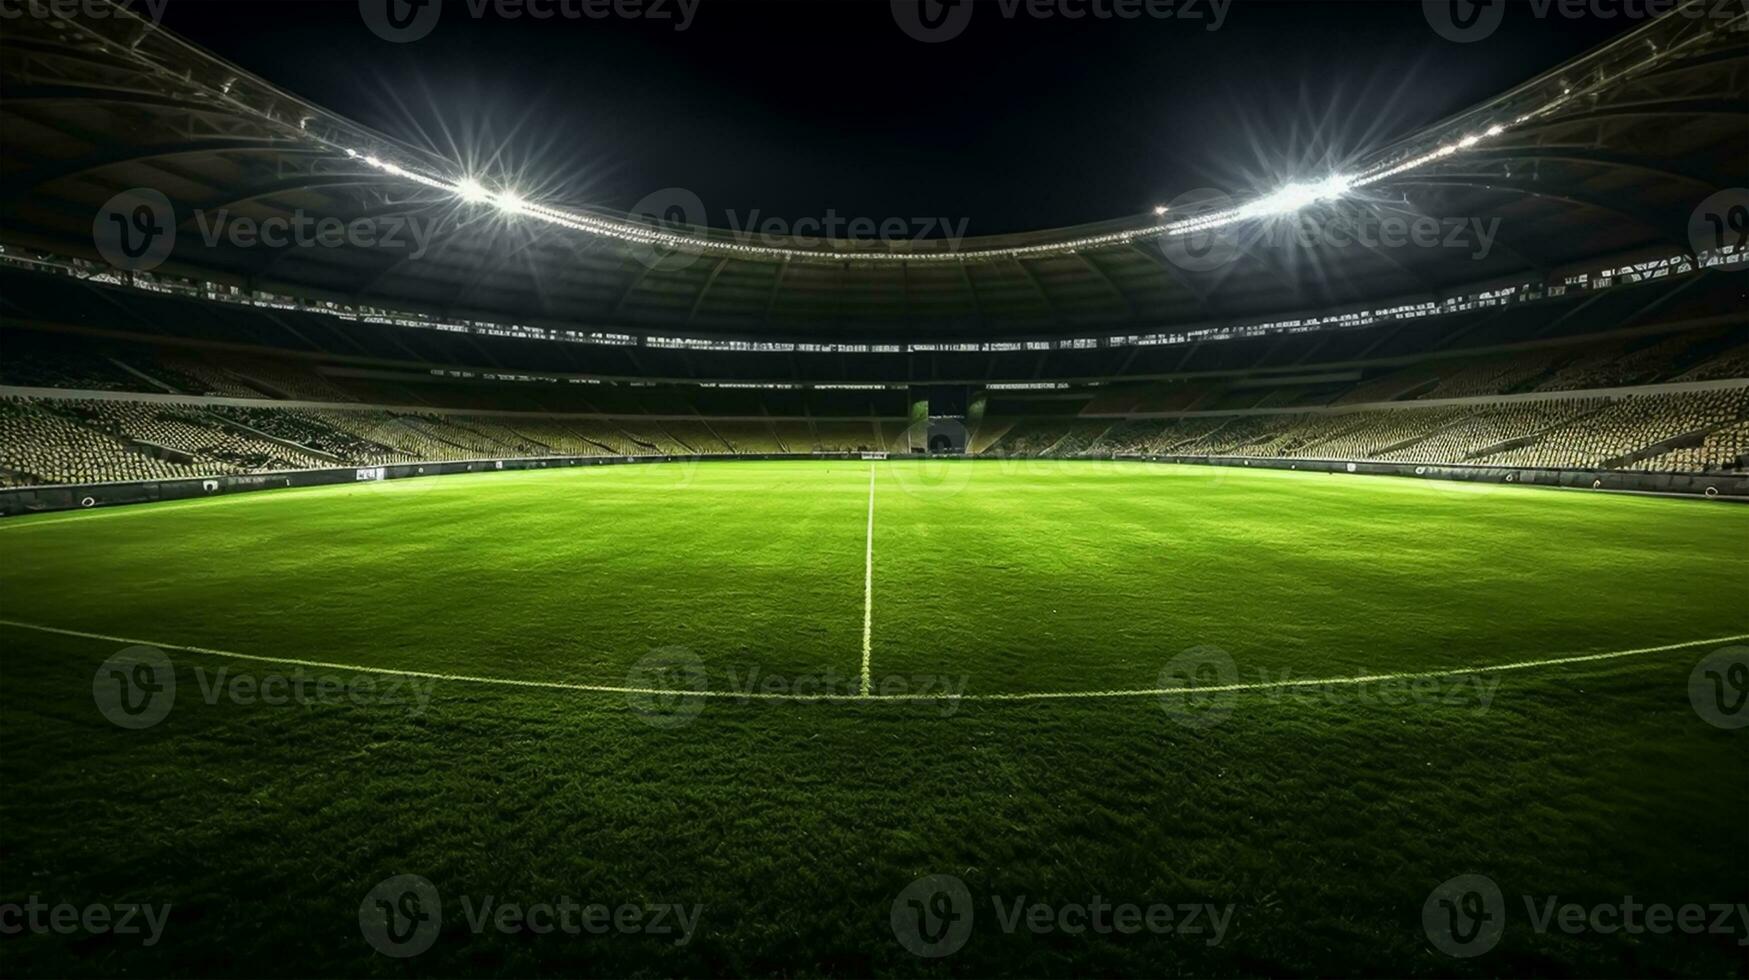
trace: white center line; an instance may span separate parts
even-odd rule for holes
[[[874,522],[875,484],[875,466],[871,462],[870,472],[865,560],[865,597],[862,633],[862,653],[860,694],[865,697],[871,694],[872,607],[872,549]]]

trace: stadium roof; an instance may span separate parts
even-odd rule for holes
[[[94,258],[93,218],[113,195],[132,188],[156,188],[175,204],[177,245],[160,271],[275,292],[452,316],[692,336],[881,341],[1014,339],[1220,325],[1363,302],[1438,299],[1493,281],[1554,280],[1562,270],[1615,256],[1690,253],[1690,217],[1702,199],[1741,181],[1749,126],[1749,14],[1718,20],[1700,0],[1513,90],[1291,189],[1232,189],[1235,197],[1079,227],[949,242],[748,239],[717,230],[674,227],[559,200],[520,201],[495,192],[497,176],[462,174],[458,163],[363,127],[301,100],[138,17],[13,19],[0,52],[0,125],[8,135],[0,200],[0,232],[6,243]],[[432,230],[428,252],[376,247],[262,248],[202,235],[220,210],[232,218],[411,219]],[[1352,222],[1341,240],[1284,236],[1284,211],[1328,223],[1338,209],[1378,235],[1417,221],[1439,244],[1362,243]]]

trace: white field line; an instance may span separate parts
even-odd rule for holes
[[[960,694],[804,694],[632,687],[456,674],[252,654],[61,628],[0,618],[0,626],[127,645],[139,645],[237,660],[500,686],[620,694],[639,694],[744,700],[809,701],[1015,701],[1093,699],[1256,691],[1303,687],[1350,686],[1387,681],[1453,677],[1627,658],[1694,647],[1749,640],[1749,633],[1607,652],[1436,670],[1204,686],[1073,691]]]
[[[875,485],[876,468],[871,462],[870,474],[865,556],[865,597],[862,633],[862,650],[860,696],[867,697],[871,692],[872,610],[872,550],[874,523]]]

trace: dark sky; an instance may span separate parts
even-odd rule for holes
[[[1330,164],[1494,95],[1632,27],[1632,21],[1537,17],[1526,0],[1513,0],[1499,29],[1484,41],[1457,45],[1431,30],[1421,0],[1353,0],[1293,3],[1234,0],[1217,31],[1208,0],[1194,0],[1199,19],[1079,20],[1006,17],[1000,0],[979,0],[965,32],[946,43],[922,44],[900,31],[888,0],[700,0],[687,31],[670,21],[564,18],[541,21],[471,16],[469,0],[449,0],[434,32],[410,44],[388,44],[365,26],[356,0],[169,0],[165,25],[293,92],[389,134],[455,154],[500,153],[492,172],[513,172],[543,199],[623,209],[662,187],[682,186],[700,195],[712,224],[728,225],[728,212],[788,218],[825,215],[967,219],[970,235],[1030,230],[1136,214],[1196,186],[1243,192],[1300,174],[1324,174]],[[1062,0],[1078,7],[1111,0]]]

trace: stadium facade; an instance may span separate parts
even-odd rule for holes
[[[10,136],[0,215],[0,426],[0,511],[15,512],[465,470],[652,460],[925,452],[1011,458],[1136,458],[1749,497],[1749,201],[1743,188],[1749,97],[1748,17],[1695,16],[1692,3],[1506,93],[1307,182],[1252,196],[1193,191],[1147,215],[1036,233],[955,240],[814,239],[703,228],[684,194],[653,205],[689,220],[618,214],[538,198],[309,104],[137,17],[18,20],[0,54],[0,121]]]

